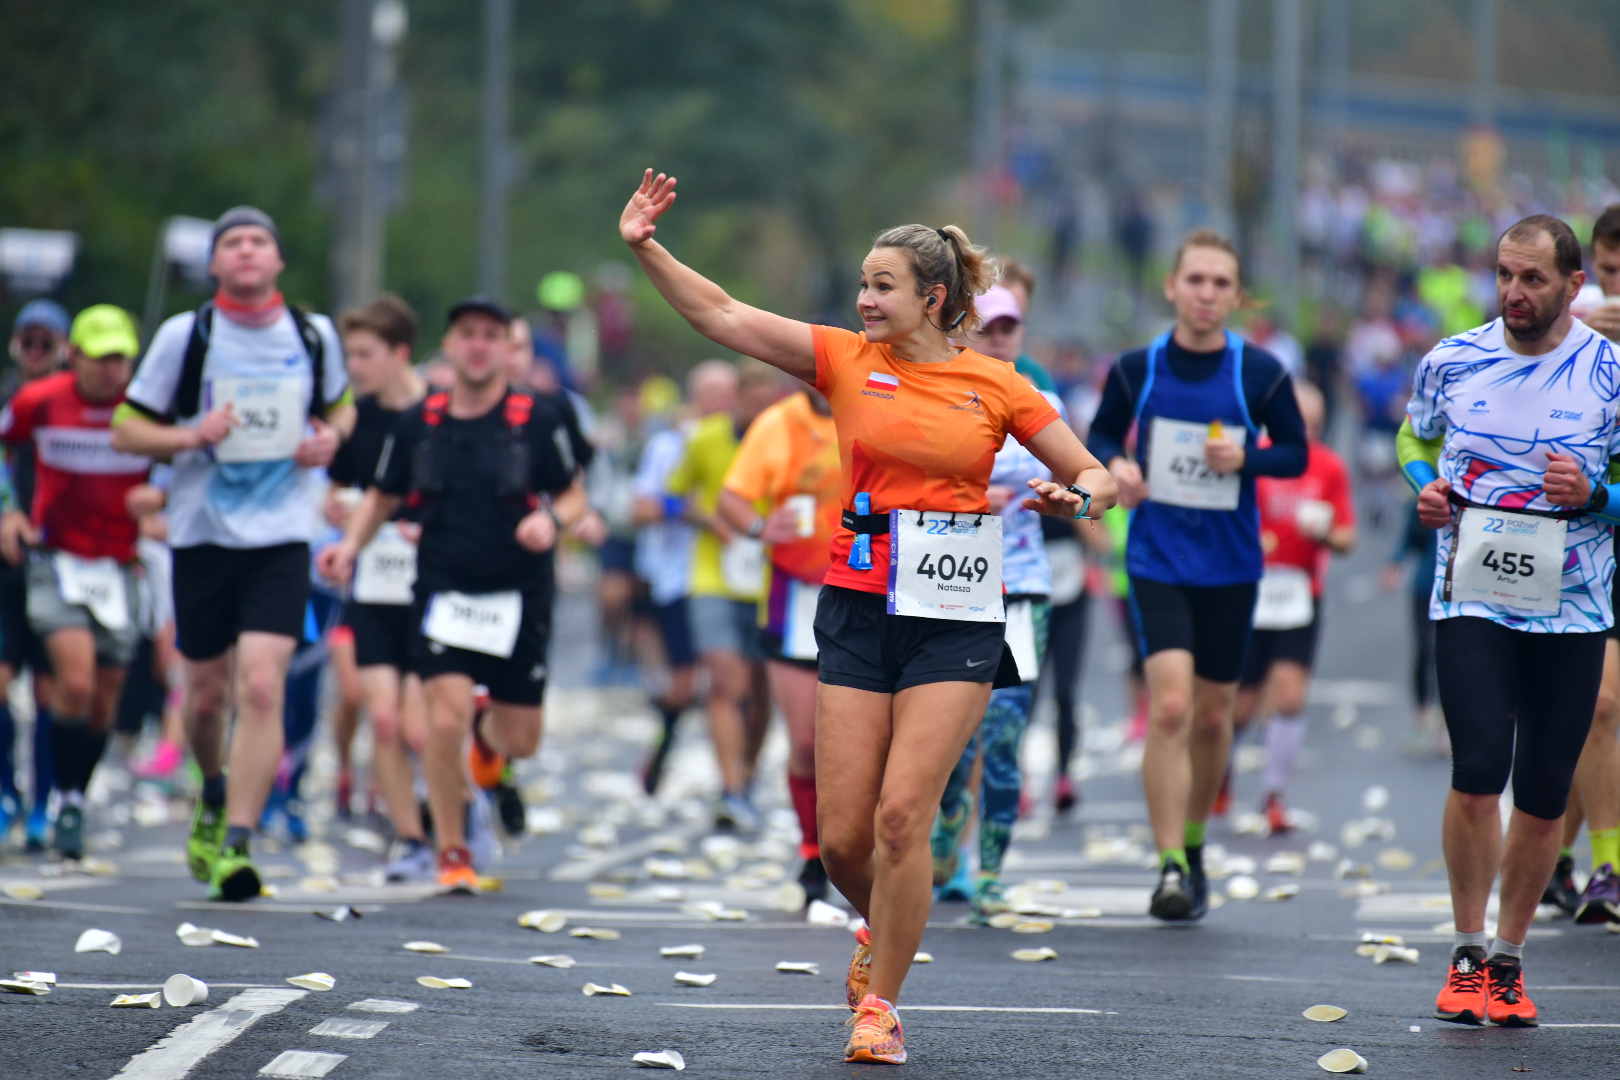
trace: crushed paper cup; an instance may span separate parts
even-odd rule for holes
[[[118,935],[108,931],[92,928],[84,931],[79,937],[75,945],[75,953],[83,953],[101,951],[117,956],[121,951],[122,943]]]
[[[1252,877],[1245,874],[1239,874],[1228,880],[1225,891],[1228,897],[1233,900],[1251,900],[1259,895],[1259,883]]]
[[[326,909],[314,911],[314,915],[327,921],[342,922],[352,918],[358,919],[363,917],[359,910],[349,905],[343,905],[334,909],[326,910]]]
[[[1416,856],[1411,852],[1398,848],[1390,848],[1382,851],[1376,856],[1376,861],[1381,868],[1390,871],[1403,871],[1411,869],[1416,863]]]
[[[1304,874],[1306,867],[1306,856],[1298,852],[1279,852],[1270,856],[1266,861],[1264,868],[1266,873],[1299,875]]]
[[[620,900],[626,898],[629,891],[621,885],[609,883],[592,883],[587,886],[587,892],[592,898],[604,900]]]
[[[555,955],[541,955],[530,957],[529,962],[539,965],[562,969],[566,969],[575,966],[576,962],[572,957],[561,954]]]
[[[632,996],[630,991],[622,985],[616,983],[604,986],[588,981],[584,986],[582,991],[585,996]]]
[[[472,982],[463,978],[442,978],[434,976],[423,976],[417,978],[416,982],[425,987],[435,989],[464,989],[472,987]]]
[[[357,849],[379,854],[383,853],[387,847],[387,843],[381,835],[374,831],[360,827],[351,827],[344,835],[344,841],[350,846]]]
[[[705,946],[698,944],[685,945],[659,948],[660,957],[669,958],[690,958],[694,959],[701,958],[706,951]]]
[[[920,951],[915,954],[913,963],[930,963],[934,962],[934,958],[932,954],[924,951]]]
[[[719,900],[706,900],[682,908],[683,912],[708,921],[746,921],[748,917],[746,910],[727,907]]]
[[[684,1058],[677,1051],[669,1050],[665,1050],[657,1052],[638,1052],[632,1059],[635,1064],[642,1067],[672,1069],[678,1071],[684,1070],[685,1066]]]
[[[1319,840],[1311,843],[1307,849],[1307,856],[1311,861],[1324,862],[1334,862],[1338,857],[1338,850],[1334,844]]]
[[[1357,882],[1349,888],[1341,890],[1340,897],[1355,899],[1362,899],[1380,895],[1391,890],[1387,883],[1364,880]]]
[[[216,929],[212,933],[212,938],[216,943],[246,948],[260,948],[259,942],[251,936],[240,936]]]
[[[117,874],[118,870],[117,864],[107,859],[96,857],[88,857],[79,861],[78,867],[81,872],[94,876],[112,876]]]
[[[189,922],[183,922],[177,927],[176,934],[184,945],[194,947],[210,946],[214,944],[214,930],[206,928],[200,928]]]
[[[777,910],[788,912],[796,912],[804,908],[808,900],[804,886],[796,881],[787,881],[779,885],[773,894],[770,905]]]
[[[208,985],[203,981],[184,974],[174,974],[165,981],[162,992],[165,1003],[172,1007],[185,1007],[203,1004],[207,999],[209,991]]]
[[[0,980],[0,991],[8,993],[41,996],[48,994],[53,990],[49,983],[20,980]]]
[[[1362,806],[1365,812],[1372,815],[1376,815],[1388,807],[1390,800],[1390,791],[1382,785],[1375,784],[1365,790],[1362,797]]]
[[[781,961],[775,965],[775,970],[785,973],[791,973],[819,975],[819,964],[812,962]]]
[[[567,916],[561,911],[543,909],[526,912],[518,918],[518,924],[522,927],[536,930],[543,933],[554,933],[563,929],[567,924]]]
[[[287,978],[286,982],[294,986],[307,990],[324,992],[332,990],[335,985],[335,977],[320,971],[306,974]]]
[[[1047,933],[1054,929],[1054,923],[1044,920],[1023,920],[1011,927],[1013,933],[1028,934]]]
[[[125,994],[119,995],[110,1003],[110,1007],[117,1008],[159,1008],[163,1003],[163,998],[161,993],[154,992],[145,994]]]
[[[1402,935],[1369,931],[1364,931],[1361,936],[1361,942],[1379,945],[1405,945],[1405,939]]]
[[[607,928],[577,927],[569,931],[569,936],[575,938],[585,938],[606,941],[619,940],[621,935],[619,930]]]
[[[403,948],[408,951],[429,954],[439,954],[448,953],[449,949],[441,944],[429,941],[411,941],[404,944]]]
[[[812,900],[809,904],[807,915],[807,921],[810,925],[829,927],[841,927],[849,925],[850,917],[844,910],[820,900]]]
[[[1419,950],[1415,948],[1390,945],[1378,945],[1373,956],[1375,964],[1384,964],[1390,962],[1417,964],[1420,958]]]
[[[713,984],[717,978],[717,974],[697,974],[682,971],[675,974],[674,979],[677,984],[698,987],[706,987]]]
[[[1329,1052],[1318,1059],[1317,1064],[1326,1071],[1334,1073],[1365,1073],[1368,1066],[1367,1060],[1349,1048],[1341,1048]]]
[[[57,975],[53,972],[19,971],[14,973],[13,978],[17,981],[50,984],[54,985],[57,981]]]
[[[17,883],[6,885],[3,890],[4,894],[10,899],[22,901],[30,901],[42,899],[44,895],[43,891],[36,887],[28,884]]]
[[[1045,946],[1033,949],[1022,949],[1014,951],[1011,955],[1013,959],[1028,962],[1035,962],[1056,959],[1058,955],[1055,950]]]
[[[1347,1010],[1336,1006],[1328,1005],[1317,1005],[1304,1010],[1302,1015],[1307,1019],[1319,1022],[1331,1022],[1339,1020],[1348,1015]]]
[[[989,925],[994,928],[1001,929],[1009,929],[1026,920],[1016,912],[1008,911],[994,913],[990,918]]]
[[[1300,893],[1300,886],[1296,883],[1287,883],[1266,889],[1261,900],[1273,902],[1291,899]]]
[[[1381,945],[1368,943],[1364,943],[1357,946],[1356,951],[1357,955],[1361,957],[1368,958],[1375,956],[1379,948],[1385,947]]]

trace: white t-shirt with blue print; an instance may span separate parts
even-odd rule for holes
[[[211,449],[176,454],[169,488],[168,516],[171,547],[181,548],[209,544],[242,550],[315,540],[321,528],[319,509],[325,471],[299,467],[291,460],[216,463]],[[212,320],[210,342],[202,373],[204,402],[212,380],[237,378],[298,380],[303,401],[309,401],[312,365],[289,312],[264,328],[242,326],[216,310]],[[189,311],[166,320],[157,332],[126,394],[131,403],[160,416],[171,412],[195,315]],[[341,343],[330,320],[318,314],[307,318],[325,344],[323,401],[336,403],[348,384]],[[181,427],[195,426],[206,413],[205,407],[197,415],[175,421]]]
[[[1007,594],[1051,596],[1051,568],[1044,541],[1040,514],[1023,507],[1022,500],[1031,495],[1027,485],[1029,480],[1051,480],[1051,472],[1029,450],[1010,437],[996,456],[989,483],[1013,488],[1015,493],[1001,514],[1003,525],[1003,582]],[[1042,391],[1043,395],[1059,412],[1063,420],[1067,421],[1065,406],[1056,395]]]
[[[1508,348],[1501,320],[1441,341],[1418,365],[1408,412],[1413,431],[1424,440],[1444,436],[1438,471],[1467,502],[1510,510],[1557,511],[1541,491],[1549,451],[1573,456],[1593,485],[1606,482],[1610,458],[1620,455],[1620,363],[1613,345],[1578,320],[1557,350],[1542,356],[1523,356]],[[1439,532],[1436,583],[1429,610],[1432,619],[1475,615],[1518,630],[1548,633],[1602,632],[1613,624],[1611,584],[1615,570],[1613,528],[1588,514],[1568,520],[1559,611],[1544,613],[1477,601],[1445,601],[1442,587],[1455,536],[1455,522]]]

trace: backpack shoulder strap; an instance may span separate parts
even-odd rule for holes
[[[180,378],[177,385],[171,412],[177,418],[190,418],[200,411],[202,375],[210,341],[215,304],[210,300],[206,302],[195,312],[193,325],[188,339],[183,357]]]
[[[515,435],[519,435],[531,418],[534,402],[533,397],[525,393],[514,391],[508,393],[503,406],[503,416],[507,425]]]
[[[425,398],[423,404],[423,414],[424,422],[429,429],[439,427],[447,415],[450,395],[447,391],[435,391]]]
[[[311,323],[306,312],[298,306],[289,304],[288,309],[299,337],[311,361],[313,382],[309,411],[311,416],[324,419],[329,403],[324,400],[325,343],[319,332]]]

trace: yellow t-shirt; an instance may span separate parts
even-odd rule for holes
[[[734,418],[728,413],[718,413],[699,421],[688,441],[685,455],[667,480],[668,494],[682,497],[694,496],[699,509],[706,514],[714,514],[725,478],[739,447]],[[694,546],[690,575],[690,595],[695,596],[717,596],[746,601],[758,601],[758,591],[742,594],[728,588],[721,567],[721,543],[713,532],[706,527],[700,529]]]

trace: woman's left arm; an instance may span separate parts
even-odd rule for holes
[[[1034,456],[1051,470],[1054,481],[1029,481],[1034,497],[1023,500],[1025,508],[1050,516],[1075,518],[1085,504],[1082,498],[1065,489],[1071,483],[1091,492],[1091,500],[1085,516],[1098,518],[1117,501],[1117,487],[1113,477],[1082,443],[1068,424],[1055,418],[1024,444]]]

